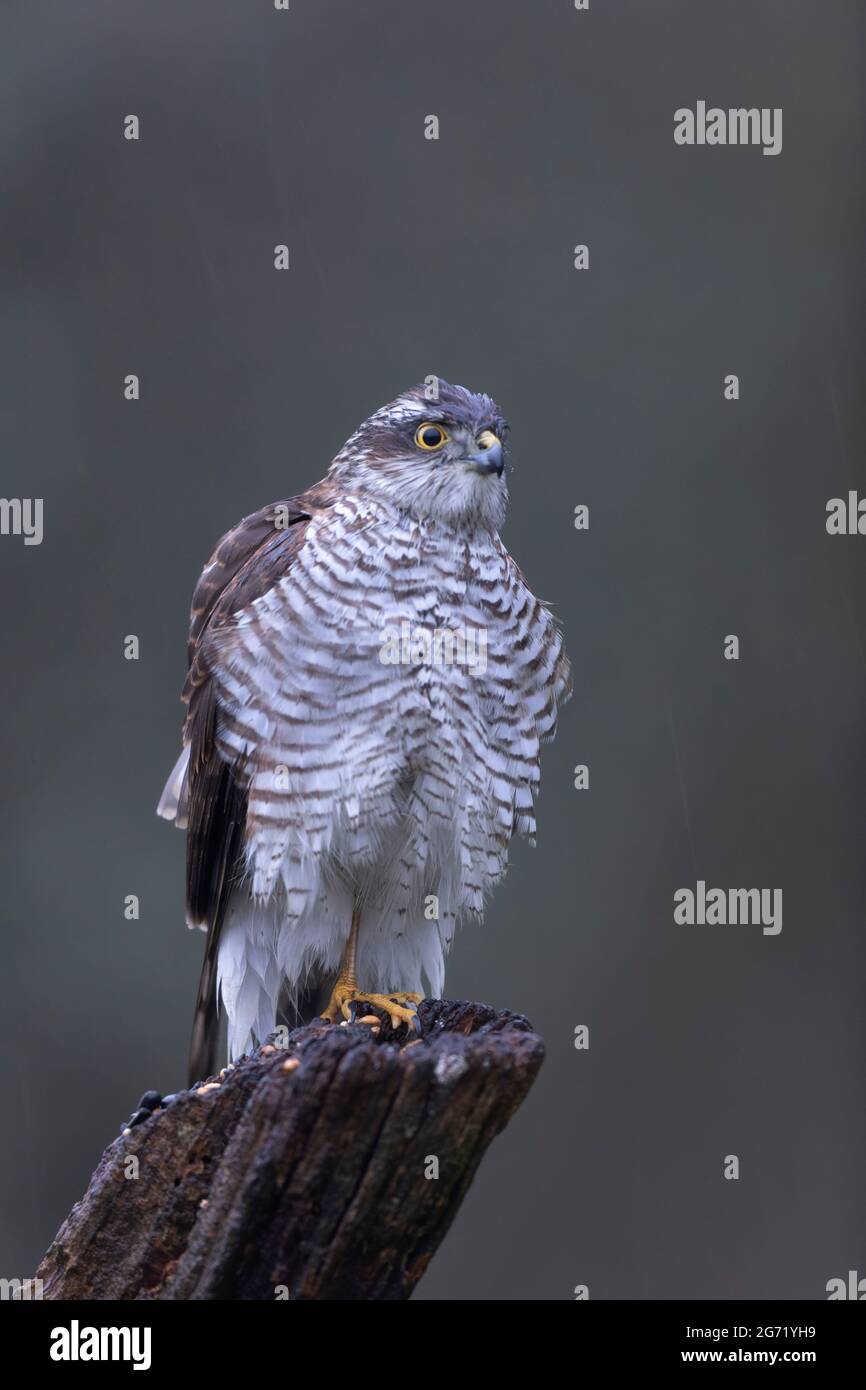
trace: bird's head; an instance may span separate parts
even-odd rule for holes
[[[369,417],[349,439],[334,460],[329,474],[343,485],[377,496],[420,518],[436,520],[460,529],[498,530],[504,520],[508,494],[505,478],[507,426],[493,399],[433,377],[435,388],[419,386],[407,391]]]

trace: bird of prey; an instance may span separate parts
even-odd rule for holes
[[[413,1026],[422,991],[442,995],[445,954],[461,918],[480,918],[489,889],[504,875],[513,834],[534,838],[540,743],[554,734],[558,707],[570,693],[570,670],[557,626],[498,536],[506,513],[506,424],[492,398],[440,381],[408,390],[370,416],[344,444],[321,481],[303,493],[250,514],[221,539],[193,591],[183,748],[158,805],[159,814],[187,830],[187,920],[208,932],[189,1057],[191,1081],[214,1070],[220,1000],[227,1016],[230,1059],[247,1052],[287,1016],[297,1020],[317,997],[325,1019],[352,1018],[360,1000],[385,1010],[393,1027]]]

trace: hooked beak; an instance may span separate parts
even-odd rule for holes
[[[476,441],[481,447],[478,451],[467,455],[464,461],[478,472],[484,474],[495,474],[501,477],[504,467],[504,461],[502,444],[492,430],[483,430]]]

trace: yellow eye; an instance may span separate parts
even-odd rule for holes
[[[418,447],[426,451],[434,451],[440,449],[447,441],[449,437],[446,431],[441,425],[430,422],[424,422],[417,428],[415,435],[415,441]]]
[[[488,428],[481,431],[477,438],[477,442],[483,450],[489,449],[501,442],[495,432]]]

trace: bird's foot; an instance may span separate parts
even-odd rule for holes
[[[347,1021],[354,1022],[361,1004],[365,1003],[381,1010],[389,1016],[392,1029],[396,1031],[402,1024],[420,1034],[420,1021],[417,1016],[417,1007],[423,998],[421,994],[402,991],[394,991],[386,993],[371,993],[349,984],[338,981],[333,990],[329,1004],[321,1016],[325,1021],[336,1022],[340,1016]]]

